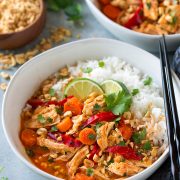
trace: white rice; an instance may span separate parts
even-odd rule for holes
[[[94,60],[79,62],[78,61],[77,66],[69,66],[69,71],[72,76],[77,77],[81,74],[81,77],[85,77],[93,80],[100,84],[105,80],[111,79],[123,82],[131,92],[134,89],[139,89],[139,93],[133,97],[133,102],[131,107],[131,111],[135,114],[136,118],[142,118],[147,111],[148,107],[152,104],[154,108],[153,107],[152,113],[154,116],[154,124],[147,124],[150,126],[155,126],[157,132],[153,134],[152,137],[156,145],[158,141],[159,142],[163,143],[163,140],[167,142],[166,135],[166,126],[165,121],[160,121],[158,117],[159,117],[163,108],[163,99],[161,95],[161,90],[154,81],[149,85],[145,86],[143,81],[147,78],[147,75],[142,74],[137,68],[131,66],[131,65],[117,57],[108,57],[101,60],[105,63],[105,67],[99,67],[98,61]],[[61,92],[62,85],[67,83],[66,80],[61,80],[52,87],[58,92]],[[89,73],[83,73],[82,69],[91,68],[93,70]]]

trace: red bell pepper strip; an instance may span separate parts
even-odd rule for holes
[[[138,9],[137,9],[133,15],[123,26],[129,29],[131,29],[135,26],[139,25],[142,21],[143,16],[142,12],[143,8],[143,4],[141,4]]]
[[[68,135],[63,134],[61,135],[62,137],[62,142],[67,145],[71,147],[80,147],[82,144],[79,140],[72,137]]]
[[[69,97],[62,99],[64,100],[58,101],[46,101],[46,102],[39,99],[31,99],[26,102],[34,108],[38,107],[39,106],[48,106],[54,104],[52,105],[62,106],[66,103],[68,99],[72,98],[74,96],[67,96]]]
[[[98,122],[105,121],[110,121],[115,119],[119,116],[113,114],[112,112],[101,112],[97,114],[92,116],[93,117],[91,117],[84,123],[83,128],[91,124],[94,124]]]
[[[99,153],[100,149],[98,145],[96,144],[94,144],[94,146],[90,154],[89,159],[92,160],[93,160],[94,155]]]
[[[137,155],[135,151],[131,148],[126,146],[122,146],[117,145],[113,146],[112,146],[106,149],[108,150],[105,151],[112,153],[117,153],[121,155],[126,159],[139,160],[143,159],[142,158],[141,156]]]
[[[68,146],[73,147],[80,147],[82,144],[80,141],[68,135],[63,134],[59,133],[58,134],[62,137],[62,141],[58,141],[54,133],[50,132],[48,132],[48,136],[49,138],[54,140],[55,141],[59,143],[62,143]]]

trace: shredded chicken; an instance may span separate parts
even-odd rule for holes
[[[157,20],[158,16],[158,1],[156,0],[143,0],[143,6],[144,16],[148,18],[153,20]]]
[[[108,136],[113,127],[115,123],[113,122],[108,122],[106,123],[98,129],[97,134],[97,139],[98,137],[97,142],[98,144],[101,149],[101,150],[105,150],[108,146]]]
[[[107,177],[100,172],[100,168],[97,169],[99,170],[93,169],[94,178],[95,176],[96,180],[109,180],[111,179]],[[88,169],[84,166],[83,166],[79,168],[83,171],[86,171]]]
[[[78,132],[78,129],[86,119],[85,119],[83,115],[76,115],[78,116],[74,116],[72,119],[73,124],[72,128],[66,133],[70,135],[71,134],[75,134],[73,133]]]
[[[25,122],[25,126],[28,128],[39,128],[51,126],[57,124],[60,120],[60,116],[58,114],[55,109],[55,105],[51,105],[47,107],[45,106],[40,107],[36,108],[36,109],[32,115],[31,119],[30,119]],[[38,119],[39,117],[40,116],[44,119],[45,123],[43,123]],[[47,120],[50,119],[51,121]]]
[[[37,144],[42,147],[46,147],[50,150],[64,154],[68,152],[72,152],[76,151],[76,148],[67,146],[68,145],[57,143],[54,141],[50,139],[47,139],[43,137],[38,137],[37,140]]]
[[[68,168],[69,176],[72,177],[73,177],[77,170],[79,166],[83,161],[86,157],[86,156],[89,152],[89,147],[87,146],[85,146],[79,150],[68,164],[69,170]]]
[[[84,116],[92,116],[93,114],[93,109],[95,105],[96,104],[97,104],[101,107],[103,108],[105,105],[104,95],[99,95],[96,93],[91,93],[88,97],[86,101],[84,103],[84,107],[82,111]]]
[[[124,176],[126,174],[128,176],[134,175],[135,174],[141,171],[142,170],[143,170],[142,168],[133,163],[129,161],[124,161],[126,162],[121,162],[117,163],[117,162],[112,163],[108,166],[108,170],[113,173],[120,176]]]

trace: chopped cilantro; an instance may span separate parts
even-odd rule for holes
[[[152,81],[152,78],[149,76],[143,81],[145,86],[147,85],[151,85]]]
[[[96,103],[93,108],[94,111],[96,111],[100,110],[101,106],[100,105]]]
[[[43,114],[39,114],[37,118],[39,122],[43,124],[44,122],[45,124],[46,120],[42,115]]]
[[[93,134],[89,134],[88,137],[90,140],[95,140],[96,138],[97,137]]]
[[[58,131],[58,128],[56,126],[52,126],[50,130],[50,132],[54,132]]]
[[[105,100],[107,106],[107,110],[113,111],[112,112],[116,115],[121,115],[125,112],[128,111],[132,103],[132,96],[128,93],[126,91],[122,90],[121,92],[120,90],[118,94],[113,93],[108,95],[106,95]]]
[[[81,11],[82,13],[82,9],[80,3],[77,2],[73,0],[47,0],[47,3],[48,9],[56,12],[61,11],[59,10],[64,10],[65,14],[68,16],[68,20],[77,21],[81,19],[82,18]]]
[[[121,146],[125,146],[126,145],[124,141],[122,141],[117,145]]]
[[[26,149],[26,152],[29,157],[33,157],[35,155],[32,149]]]
[[[87,176],[92,176],[94,172],[92,168],[87,168],[86,173]]]
[[[107,162],[107,166],[108,166],[112,163],[114,163],[114,160],[112,158],[111,160]]]
[[[176,16],[174,16],[173,15],[171,24],[174,25],[176,24],[177,20],[178,20]]]
[[[48,149],[47,147],[43,146],[40,148],[45,151],[49,150]]]
[[[141,140],[145,139],[146,135],[146,130],[145,127],[142,131],[136,132],[134,133],[132,137],[134,142],[137,144],[140,144],[141,142]]]
[[[139,89],[133,89],[131,93],[132,95],[133,96],[134,96],[139,93]]]
[[[54,159],[53,158],[49,156],[48,158],[48,162],[52,163],[53,161],[54,163]]]
[[[93,69],[89,67],[85,68],[87,69],[83,69],[84,74],[85,73],[89,73],[92,72]]]
[[[143,145],[143,149],[146,150],[150,150],[151,149],[151,145],[150,141],[148,141]]]
[[[97,124],[96,122],[95,128],[97,132],[97,129],[101,127],[101,126],[104,124],[99,122]]]
[[[147,2],[146,5],[148,9],[151,9],[151,2]]]
[[[51,88],[50,87],[49,93],[51,97],[55,96],[55,90]]]
[[[117,118],[114,120],[115,124],[118,124],[121,119],[119,116],[118,118]]]
[[[62,114],[62,110],[56,107],[55,110],[57,113],[58,114],[62,115],[60,114]]]
[[[99,67],[103,68],[105,65],[106,64],[102,61],[99,61],[98,63]]]
[[[48,116],[47,121],[50,123],[54,122],[53,121],[53,119],[49,117]]]

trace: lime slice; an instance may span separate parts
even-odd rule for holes
[[[122,87],[120,83],[118,81],[112,80],[104,80],[106,81],[102,82],[101,86],[105,93],[106,94],[110,94],[114,93],[118,94],[120,90],[121,91],[122,91]]]
[[[73,96],[72,95],[80,99],[84,99],[87,98],[87,97],[90,93],[95,92],[99,94],[103,94],[104,93],[101,87],[95,82],[89,79],[85,78],[79,78],[77,79],[76,79],[72,81],[66,86],[65,91],[64,90],[65,95],[69,96]]]

